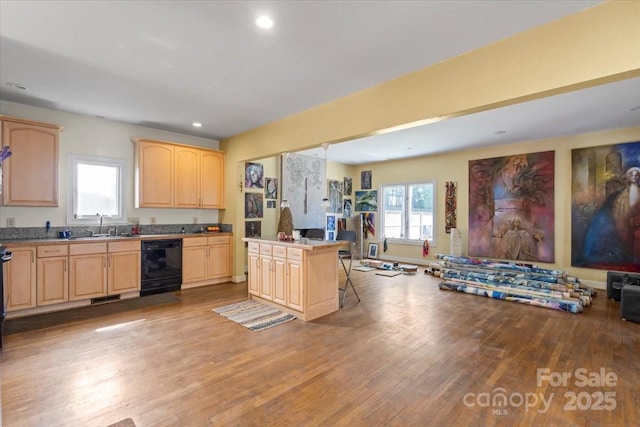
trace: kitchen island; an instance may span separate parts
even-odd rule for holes
[[[271,305],[290,313],[305,321],[312,320],[339,310],[339,293],[338,250],[347,243],[341,242],[306,239],[294,241],[280,241],[275,238],[242,238],[243,241],[248,243],[248,286],[249,298]]]

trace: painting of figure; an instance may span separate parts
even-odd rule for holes
[[[572,150],[572,253],[572,266],[608,270],[640,272],[640,142],[626,143]]]
[[[469,255],[474,256],[529,261],[554,262],[554,151],[523,154],[487,159],[469,161]]]
[[[263,193],[245,193],[245,218],[263,218]]]
[[[257,188],[261,189],[264,188],[263,165],[258,163],[245,163],[245,188]]]

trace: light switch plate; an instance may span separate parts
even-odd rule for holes
[[[8,228],[15,227],[15,218],[11,217],[10,217],[6,219],[6,225]]]
[[[151,217],[150,218],[150,224],[155,225],[156,223],[156,218],[157,217],[153,216]]]

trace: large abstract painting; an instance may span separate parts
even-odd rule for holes
[[[572,150],[572,265],[577,267],[636,272],[640,272],[640,142],[626,143]]]
[[[554,151],[469,161],[469,255],[474,256],[527,261],[554,262]]]
[[[325,209],[320,208],[320,203],[326,195],[325,160],[314,157],[291,153],[282,155],[282,198],[289,202],[293,223],[295,229],[316,228],[325,228]]]

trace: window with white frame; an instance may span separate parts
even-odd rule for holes
[[[97,216],[106,216],[116,220],[122,220],[124,216],[123,198],[123,190],[124,160],[73,155],[69,155],[70,186],[67,219],[68,224],[79,224],[94,221]]]
[[[435,225],[435,184],[431,182],[423,182],[421,183],[386,185],[381,186],[382,201],[381,205],[383,238],[394,240],[421,242],[428,239],[431,244],[435,243],[434,229]]]

